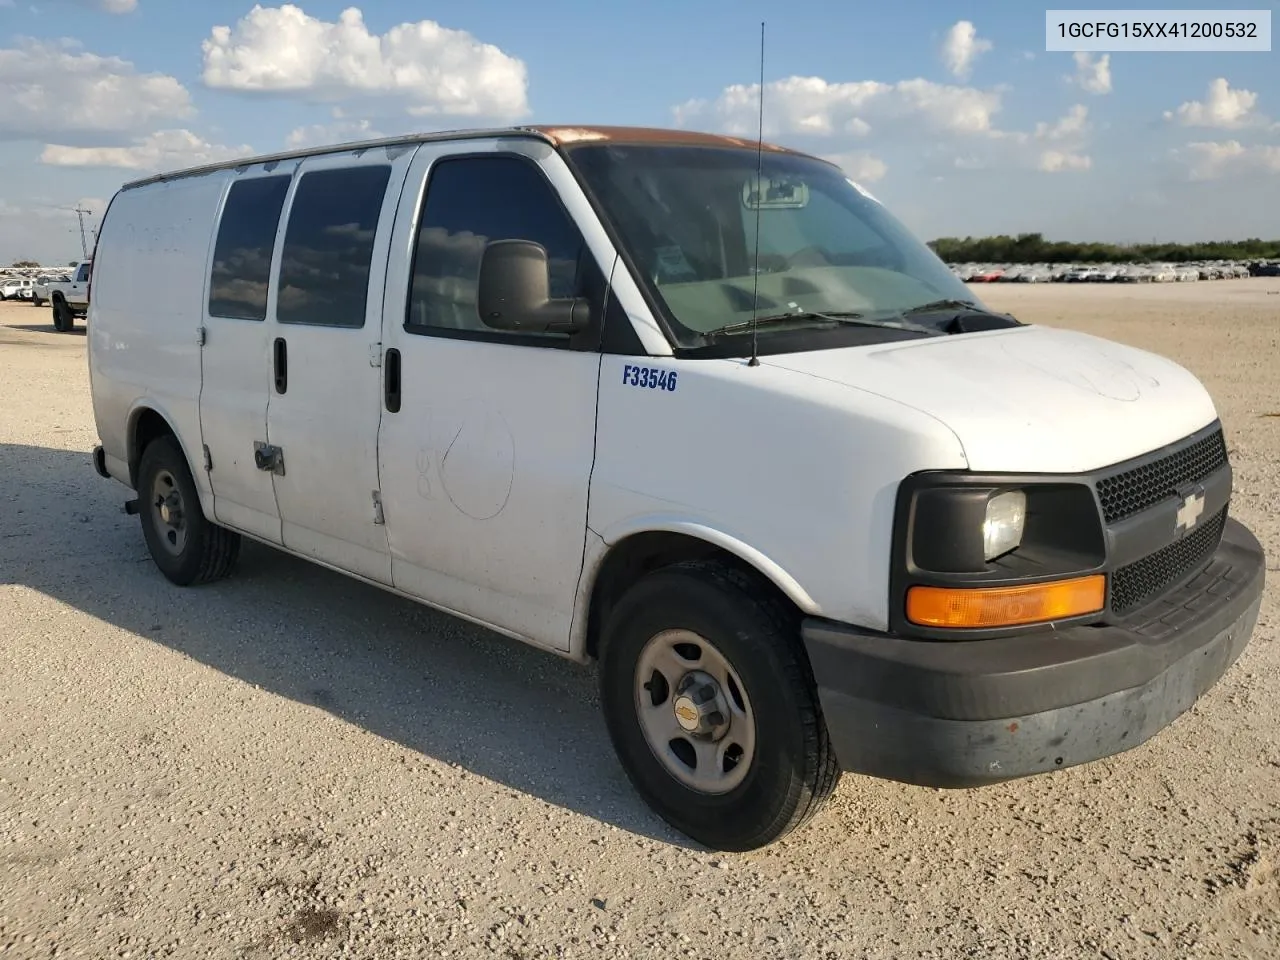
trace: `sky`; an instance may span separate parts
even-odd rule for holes
[[[923,238],[1041,231],[1048,239],[1126,241],[1280,238],[1280,53],[1046,53],[1044,7],[1017,1],[836,3],[831,0],[658,0],[621,4],[566,0],[367,0],[364,8],[319,0],[282,4],[221,0],[0,0],[0,264],[27,257],[54,264],[81,256],[76,206],[87,209],[90,228],[121,184],[157,171],[290,148],[411,132],[530,123],[666,126],[754,135],[759,118],[760,22],[765,21],[764,102],[765,138],[835,160]],[[1091,3],[1090,10],[1130,6]]]

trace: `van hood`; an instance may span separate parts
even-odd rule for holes
[[[960,440],[971,470],[983,471],[1075,473],[1092,470],[1135,457],[1193,433],[1217,418],[1215,407],[1203,385],[1189,371],[1158,355],[1089,335],[1061,329],[1028,325],[1010,329],[909,341],[874,347],[864,346],[761,357],[761,363],[877,395],[905,404],[946,424]]]

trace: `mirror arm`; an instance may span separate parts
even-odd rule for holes
[[[582,297],[573,299],[549,300],[539,309],[540,319],[545,318],[545,324],[542,328],[545,332],[566,333],[570,334],[582,331],[590,325],[590,303]]]

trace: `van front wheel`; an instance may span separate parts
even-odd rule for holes
[[[138,511],[144,536],[154,562],[169,580],[180,586],[201,584],[228,576],[235,564],[240,550],[240,535],[210,522],[204,515],[197,491],[184,454],[176,439],[171,435],[156,438],[144,449],[138,469]]]
[[[601,700],[611,739],[629,779],[648,804],[669,824],[696,841],[713,849],[743,851],[766,846],[801,825],[816,813],[835,788],[839,774],[794,614],[743,573],[720,563],[690,561],[648,574],[627,592],[610,613],[604,632],[600,662]]]

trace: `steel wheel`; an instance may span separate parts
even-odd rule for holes
[[[176,437],[170,434],[159,437],[145,446],[137,470],[138,514],[144,537],[156,566],[172,582],[182,587],[223,578],[231,572],[239,553],[240,539],[238,534],[210,522],[203,513],[198,492],[184,453]]]
[[[635,692],[637,713],[645,740],[666,771],[689,788],[705,794],[726,794],[740,785],[750,769],[755,754],[756,722],[743,683],[724,655],[706,639],[688,630],[667,630],[652,637],[642,649],[635,672]]]
[[[159,532],[161,545],[173,556],[180,556],[186,546],[188,530],[182,493],[172,473],[165,468],[156,472],[153,482],[150,501],[155,529]]]

